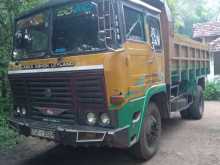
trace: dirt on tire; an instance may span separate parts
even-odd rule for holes
[[[163,122],[163,130],[160,149],[156,156],[146,163],[134,161],[127,151],[107,148],[81,148],[75,149],[54,145],[56,144],[50,142],[33,138],[27,138],[23,144],[18,145],[15,149],[5,152],[0,153],[0,165],[71,165],[69,164],[84,165],[90,164],[99,165],[148,165],[146,164],[155,165],[220,165],[220,102],[206,102],[204,118],[201,120],[196,121],[192,120],[182,120],[178,113],[173,114],[173,118]]]

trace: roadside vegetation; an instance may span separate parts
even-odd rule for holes
[[[207,82],[206,88],[204,94],[206,100],[209,101],[216,101],[218,100],[219,102],[220,98],[220,82]]]
[[[40,3],[42,3],[46,1],[47,0],[1,0],[0,3],[0,151],[8,150],[8,149],[12,148],[18,143],[22,141],[22,137],[19,136],[14,130],[10,129],[8,123],[7,119],[10,114],[12,108],[9,85],[8,86],[7,77],[7,69],[8,63],[11,59],[10,56],[12,52],[13,29],[14,25],[13,26],[14,18],[17,16],[21,13],[27,10],[32,8]]]
[[[21,142],[22,138],[13,130],[9,128],[8,123],[6,119],[7,117],[7,113],[2,113],[1,111],[0,124],[0,151],[4,151],[14,147],[17,143]]]
[[[10,129],[8,124],[7,117],[9,116],[11,107],[10,99],[8,89],[8,85],[6,77],[6,73],[7,67],[2,64],[1,66],[0,73],[0,151],[8,150],[9,149],[14,147],[17,143],[21,141],[21,137],[19,137],[17,133],[14,130]]]
[[[9,100],[10,100],[8,97],[6,84],[7,84],[5,79],[4,77],[5,69],[3,69],[1,70],[0,81],[0,85],[1,89],[0,94],[0,131],[0,150],[4,150],[13,147],[19,141],[19,137],[13,130],[9,128],[7,120],[8,115],[9,117],[10,110],[10,108],[11,110]]]

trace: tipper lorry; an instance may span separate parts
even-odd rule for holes
[[[205,78],[209,71],[209,54],[207,45],[192,40],[174,33],[172,18],[166,3],[156,0],[53,0],[23,14],[15,19],[13,61],[9,64],[8,76],[11,87],[14,106],[14,110],[9,120],[12,127],[17,129],[20,134],[46,139],[64,145],[76,147],[83,146],[104,146],[129,149],[138,159],[148,160],[158,151],[161,134],[161,119],[170,119],[172,112],[179,112],[183,119],[199,120],[203,117],[204,107],[203,91],[205,87]]]

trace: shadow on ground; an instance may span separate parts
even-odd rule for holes
[[[24,165],[67,165],[71,164],[82,165],[92,164],[99,165],[108,165],[112,164],[117,165],[139,165],[143,163],[134,160],[128,152],[129,151],[123,150],[104,148],[82,148],[74,149],[61,146],[57,146],[53,148],[39,155],[36,155],[28,160],[27,160],[21,164]],[[176,129],[181,129],[183,123],[185,122],[180,119],[179,117],[170,120],[164,121],[163,122],[163,127],[162,140],[168,136],[174,134]]]

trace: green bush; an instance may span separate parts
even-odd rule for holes
[[[9,128],[7,118],[9,113],[3,108],[8,107],[8,106],[6,102],[1,101],[0,104],[0,108],[1,106],[0,111],[0,149],[1,151],[4,150],[12,148],[19,142],[19,137],[17,133],[13,130]]]
[[[216,83],[207,83],[206,88],[204,93],[205,99],[210,101],[213,100],[219,100],[220,98],[220,92],[219,88],[220,84]]]
[[[9,127],[7,119],[9,115],[9,112],[5,111],[6,110],[1,108],[0,113],[0,151],[4,151],[15,147],[15,145],[19,143],[20,141],[21,143],[21,137],[18,135],[19,134],[10,128]],[[1,107],[8,107],[8,105],[3,105],[7,103],[1,103]]]
[[[16,145],[17,144],[20,142],[20,139],[17,133],[7,127],[0,127],[0,151],[2,151],[14,148]]]
[[[1,91],[0,94],[0,151],[9,149],[15,147],[15,146],[19,141],[20,143],[21,138],[19,136],[14,130],[10,129],[8,123],[7,119],[10,113],[11,105],[9,100],[8,87],[5,77],[0,80],[1,81],[0,90]]]

